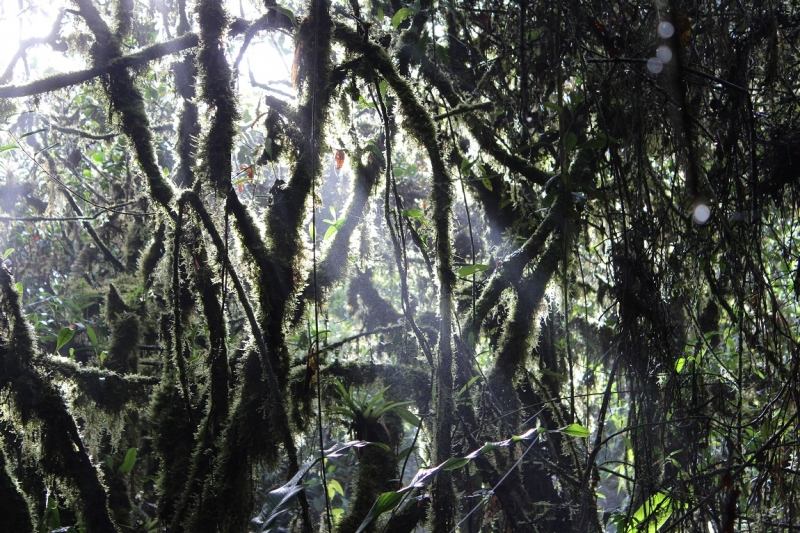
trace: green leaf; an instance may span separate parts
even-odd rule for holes
[[[578,424],[573,423],[563,428],[558,429],[557,431],[571,436],[583,438],[589,438],[590,433],[588,429]]]
[[[421,421],[416,415],[404,407],[396,407],[395,411],[398,415],[402,419],[411,425],[415,427],[420,427]]]
[[[666,492],[659,492],[650,497],[631,517],[631,519],[624,530],[624,533],[644,532],[651,533],[656,533],[667,521],[670,517],[673,511],[673,506],[671,498]]]
[[[343,218],[331,224],[324,235],[323,240],[326,240],[337,232],[347,219]]]
[[[100,366],[102,367],[107,356],[107,352],[106,351],[102,351],[99,356]]]
[[[481,178],[481,181],[485,188],[490,191],[493,191],[493,187],[491,183],[490,179],[486,178]]]
[[[93,154],[92,158],[95,162],[102,163],[104,160],[102,153],[98,152],[94,154]]]
[[[407,7],[404,7],[397,11],[393,17],[391,22],[394,30],[397,30],[400,24],[407,18],[413,14],[413,10]]]
[[[89,339],[93,345],[96,350],[97,347],[97,339],[96,334],[94,330],[91,326],[87,325],[86,326],[86,332]]]
[[[490,265],[476,264],[474,265],[469,265],[462,267],[458,270],[458,277],[466,277],[478,272],[484,271],[489,269]]]
[[[422,210],[412,209],[402,210],[402,214],[411,218],[420,218],[424,216],[424,212]]]
[[[130,448],[127,452],[125,456],[124,460],[118,471],[119,474],[125,474],[131,471],[135,464],[138,452],[136,448]]]
[[[571,153],[575,147],[577,143],[577,137],[573,132],[568,132],[565,137],[564,142],[565,149],[567,153]]]
[[[458,391],[457,396],[459,396],[462,394],[470,387],[482,376],[478,375],[477,375],[472,378]]]
[[[3,260],[7,259],[14,251],[14,249],[12,248],[7,248],[3,254]]]
[[[277,5],[272,7],[274,10],[288,17],[294,26],[297,27],[298,23],[293,11],[283,6]]]
[[[47,128],[39,128],[41,129],[34,130],[26,133],[19,136],[20,139],[37,134],[42,132],[47,131]]]
[[[7,144],[9,145],[0,146],[0,152],[8,151],[9,150],[16,149],[20,148],[17,145],[13,144]]]
[[[385,492],[378,498],[357,530],[356,533],[360,533],[367,529],[372,522],[380,515],[395,508],[403,498],[402,494],[392,491],[394,492]]]
[[[345,495],[344,491],[340,483],[335,479],[329,479],[327,482],[328,498],[332,501],[336,493],[340,494],[343,499]]]
[[[539,28],[528,32],[528,40],[530,41],[534,41],[540,37],[544,32],[545,28]]]
[[[16,282],[15,284],[15,288],[20,295],[23,295],[23,286],[22,282]]]
[[[468,458],[459,458],[453,457],[444,462],[441,469],[447,471],[456,469],[460,468],[469,463],[470,459]]]
[[[675,369],[677,373],[680,373],[681,371],[684,367],[686,362],[685,358],[681,357],[676,361],[675,365]]]
[[[65,345],[71,340],[75,333],[73,329],[66,327],[60,329],[60,331],[57,337],[57,341],[56,352],[57,352]]]

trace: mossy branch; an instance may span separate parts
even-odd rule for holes
[[[0,267],[0,308],[10,324],[10,340],[0,347],[4,352],[3,365],[0,369],[0,384],[9,388],[14,402],[13,408],[24,423],[34,419],[40,422],[40,433],[42,451],[40,466],[44,472],[66,480],[76,491],[84,525],[88,533],[110,533],[118,531],[109,516],[107,494],[80,436],[78,429],[59,390],[53,383],[34,368],[35,346],[30,327],[24,317],[19,296],[14,286],[13,279],[7,267]]]
[[[363,54],[376,71],[381,74],[398,97],[405,119],[403,123],[405,128],[425,149],[429,157],[432,170],[432,188],[430,197],[433,208],[432,216],[435,234],[435,249],[439,295],[438,309],[440,322],[436,367],[436,411],[435,438],[436,460],[446,461],[452,455],[452,432],[454,407],[453,392],[453,353],[451,341],[452,325],[452,291],[456,280],[452,265],[452,248],[450,236],[450,217],[454,198],[450,178],[439,146],[435,127],[431,116],[420,103],[411,87],[398,73],[385,51],[378,45],[365,40],[359,35],[343,24],[337,24],[333,36],[352,51]],[[437,479],[433,489],[433,532],[438,533],[448,532],[453,528],[456,500],[449,473],[445,473]]]
[[[477,113],[472,112],[458,113],[459,118],[464,122],[473,136],[478,142],[482,151],[490,155],[500,164],[536,184],[545,185],[550,177],[548,174],[532,165],[526,160],[503,149],[497,141],[494,129],[482,120]],[[469,105],[462,102],[451,82],[434,63],[426,57],[421,57],[421,72],[441,94],[453,108],[452,113],[467,107]],[[481,106],[485,104],[477,104],[476,109]]]
[[[325,251],[325,255],[318,265],[315,290],[311,274],[306,281],[306,286],[294,311],[293,323],[297,324],[302,317],[306,303],[313,300],[315,294],[321,296],[343,278],[347,269],[350,240],[355,230],[363,219],[364,209],[379,178],[380,165],[375,159],[371,159],[366,166],[359,161],[357,164],[351,197],[345,211],[345,219],[343,223],[337,230],[332,241]]]
[[[152,197],[174,217],[169,205],[173,195],[172,187],[162,176],[158,166],[152,141],[152,135],[145,109],[142,95],[135,87],[131,76],[126,68],[107,70],[104,76],[104,87],[113,108],[121,119],[121,128],[131,141],[134,147],[138,162],[147,179]],[[119,43],[114,39],[106,23],[91,0],[74,0],[80,9],[80,13],[95,36],[96,41],[91,50],[95,67],[107,67],[122,57]]]
[[[548,239],[559,226],[568,218],[572,203],[571,192],[562,193],[558,196],[544,220],[540,223],[533,235],[527,239],[520,249],[513,253],[495,269],[487,285],[483,290],[473,309],[468,312],[462,332],[463,338],[477,338],[481,325],[491,309],[495,307],[503,291],[521,278],[525,267],[533,261],[541,254]]]
[[[19,86],[0,87],[0,98],[18,98],[46,93],[84,83],[98,77],[114,74],[127,69],[144,65],[152,61],[196,47],[199,41],[198,36],[189,32],[176,40],[155,44],[130,55],[122,56],[105,65],[98,65],[86,70],[56,75]]]

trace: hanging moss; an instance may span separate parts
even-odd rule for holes
[[[150,411],[152,445],[159,460],[160,468],[157,484],[159,499],[158,505],[159,515],[162,524],[171,524],[189,474],[191,463],[191,458],[195,448],[195,428],[187,416],[187,406],[179,388],[170,374],[165,372],[165,377],[161,385],[155,392]]]
[[[152,135],[148,118],[145,112],[143,96],[135,87],[130,73],[124,68],[116,68],[113,72],[103,77],[104,88],[113,108],[121,123],[121,128],[133,144],[138,162],[146,176],[152,197],[164,208],[168,210],[172,194],[172,189],[162,176],[158,166],[152,142]],[[95,36],[96,41],[91,48],[94,66],[105,66],[122,56],[118,39],[114,38],[94,3],[89,0],[76,0],[83,18]]]
[[[31,365],[35,357],[34,344],[30,328],[24,318],[19,299],[11,275],[5,267],[0,267],[0,314],[7,317],[10,336],[3,344],[5,354],[0,383],[7,384],[10,391],[12,408],[23,424],[37,423],[39,437],[40,465],[43,471],[67,482],[76,493],[74,503],[80,512],[88,533],[107,533],[116,531],[108,512],[106,493],[63,398],[55,385]]]
[[[106,319],[111,328],[111,340],[105,365],[110,370],[123,374],[138,372],[138,350],[140,334],[140,324],[139,319],[135,312],[125,304],[113,284],[109,288],[106,300]]]
[[[253,490],[251,475],[252,468],[262,461],[275,468],[280,458],[279,449],[283,432],[275,429],[280,427],[280,421],[276,421],[276,408],[269,403],[273,396],[268,390],[258,353],[251,350],[244,361],[241,371],[242,384],[235,403],[232,407],[230,423],[225,431],[214,471],[214,482],[205,485],[202,497],[202,505],[198,505],[194,514],[187,523],[191,528],[201,528],[205,531],[242,531],[251,518]]]
[[[158,263],[164,255],[165,249],[164,245],[165,231],[165,223],[161,223],[156,231],[150,244],[147,249],[141,257],[139,271],[139,277],[142,281],[143,285],[147,288],[151,287],[153,282],[152,277]]]
[[[359,465],[356,477],[354,492],[348,503],[348,512],[337,525],[337,533],[354,533],[359,527],[377,499],[384,492],[398,489],[396,483],[390,484],[390,480],[394,480],[398,477],[397,457],[393,450],[396,449],[402,435],[402,423],[396,414],[388,413],[379,420],[368,420],[362,419],[354,421],[356,438],[385,444],[391,448],[389,450],[376,446],[366,446],[360,450]],[[373,522],[365,531],[370,533],[376,531],[377,523]]]
[[[21,532],[32,531],[34,528],[34,524],[31,514],[31,506],[19,488],[10,470],[10,465],[6,459],[5,453],[0,446],[0,500],[4,509],[2,518],[3,524],[0,528],[4,531],[15,532]],[[0,358],[4,355],[0,349]]]

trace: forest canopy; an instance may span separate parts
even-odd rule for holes
[[[0,356],[0,530],[48,532],[492,532],[779,531],[800,529],[798,403],[800,260],[800,9],[790,1],[624,1],[240,0],[21,0],[0,5]]]

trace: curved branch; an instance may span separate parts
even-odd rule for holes
[[[199,41],[197,34],[190,33],[174,40],[153,45],[133,54],[119,57],[102,66],[96,66],[86,70],[60,74],[35,81],[26,85],[0,87],[0,98],[16,98],[35,95],[54,91],[86,82],[100,76],[143,65],[151,61],[189,49],[197,46]]]

